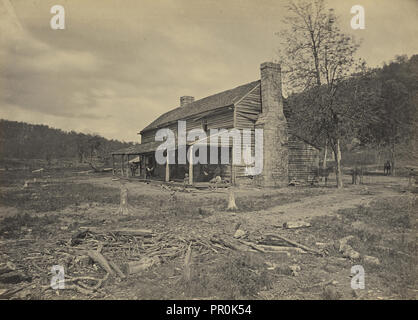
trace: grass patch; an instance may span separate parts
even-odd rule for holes
[[[228,255],[224,256],[213,264],[201,263],[194,265],[190,284],[184,284],[184,288],[186,296],[195,297],[216,297],[222,299],[248,299],[255,298],[259,291],[267,289],[271,287],[272,280],[267,271],[264,261],[260,255],[245,253],[230,252]]]
[[[1,222],[0,229],[0,236],[7,238],[16,238],[20,236],[24,227],[26,230],[31,229],[31,234],[37,236],[41,236],[41,237],[46,235],[46,226],[52,224],[56,223],[60,220],[57,215],[48,215],[40,217],[32,216],[27,213],[23,214],[19,214],[9,217],[4,218]]]
[[[352,234],[355,238],[351,246],[363,256],[367,255],[377,257],[381,265],[367,265],[361,258],[358,263],[363,264],[370,276],[376,277],[382,283],[382,287],[388,288],[392,294],[400,295],[403,299],[412,298],[410,289],[416,288],[417,261],[416,252],[417,248],[416,239],[416,219],[417,205],[415,197],[409,196],[399,196],[388,199],[382,199],[368,207],[362,207],[340,210],[339,217],[319,217],[313,220],[311,230],[321,238],[335,241]],[[333,255],[340,255],[337,250],[329,253]]]
[[[326,191],[320,189],[310,188],[294,188],[295,192],[287,193],[264,193],[260,195],[248,197],[240,196],[236,197],[236,201],[238,208],[238,212],[249,212],[257,210],[266,210],[270,208],[275,206],[282,205],[298,201],[304,198],[324,194]],[[227,202],[225,199],[224,209],[226,209]]]
[[[0,193],[0,204],[7,206],[11,206],[25,210],[33,210],[36,212],[46,212],[59,210],[71,205],[79,205],[82,203],[89,203],[96,202],[101,203],[116,204],[120,202],[120,191],[115,188],[95,186],[87,183],[78,183],[62,182],[43,185],[41,183],[31,184],[25,189],[6,190]]]

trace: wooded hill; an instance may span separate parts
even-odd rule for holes
[[[412,162],[418,159],[417,139],[418,117],[418,54],[408,59],[406,56],[399,56],[381,68],[365,69],[362,73],[354,74],[335,85],[335,90],[330,94],[326,85],[310,89],[303,92],[291,95],[286,101],[297,130],[305,133],[309,132],[313,142],[320,146],[324,146],[334,132],[334,128],[338,126],[339,130],[336,134],[340,140],[342,153],[349,154],[359,150],[373,150],[382,155],[376,159],[390,159],[393,163],[398,160]],[[322,114],[330,113],[329,119],[318,116],[322,111]],[[333,99],[332,108],[327,103],[327,99]],[[362,158],[362,162],[369,162]]]
[[[133,143],[122,142],[117,140],[110,140],[98,135],[85,134],[72,131],[68,132],[58,129],[52,128],[46,125],[36,125],[23,122],[19,122],[0,119],[0,160],[11,159],[42,159],[48,161],[55,159],[73,159],[79,162],[90,161],[94,158],[106,163],[110,155],[111,151],[131,146]]]

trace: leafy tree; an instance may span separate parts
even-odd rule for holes
[[[281,43],[280,58],[283,68],[285,83],[294,88],[294,93],[305,92],[298,100],[299,106],[292,106],[293,116],[304,130],[309,130],[323,145],[330,144],[336,160],[336,166],[337,188],[343,188],[341,161],[341,143],[347,132],[351,132],[350,125],[353,121],[347,121],[358,111],[352,109],[353,103],[346,100],[347,91],[350,87],[344,80],[354,71],[360,67],[359,61],[355,61],[354,55],[360,45],[352,37],[341,32],[337,18],[332,9],[326,9],[324,0],[300,0],[296,1],[290,1],[287,7],[288,15],[284,21],[286,27],[278,33]]]

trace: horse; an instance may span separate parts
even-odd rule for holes
[[[333,167],[322,168],[320,167],[317,172],[317,177],[321,178],[321,181],[323,177],[325,181],[325,185],[326,187],[327,183],[329,175],[334,169]]]
[[[388,159],[384,165],[384,173],[385,175],[389,175],[391,172],[391,163]]]
[[[357,165],[353,168],[352,173],[352,184],[363,184],[363,176],[364,170],[363,166],[358,167]]]

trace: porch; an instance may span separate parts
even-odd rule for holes
[[[178,148],[174,149],[176,163],[171,164],[167,162],[163,165],[156,162],[155,155],[155,151],[161,143],[157,141],[138,145],[112,152],[112,167],[113,175],[127,179],[140,181],[166,183],[174,185],[191,185],[198,188],[208,188],[211,184],[211,180],[218,176],[223,180],[217,183],[217,188],[224,185],[228,186],[234,183],[234,167],[230,159],[229,164],[221,164],[221,160],[222,148],[217,146],[215,151],[213,146],[207,146],[207,155],[209,160],[212,152],[216,152],[218,156],[218,164],[193,164],[194,148],[195,144],[191,143],[186,146],[187,158],[187,164],[178,164]],[[232,150],[228,148],[229,156],[231,160],[232,155]],[[191,156],[191,161],[188,160]]]

